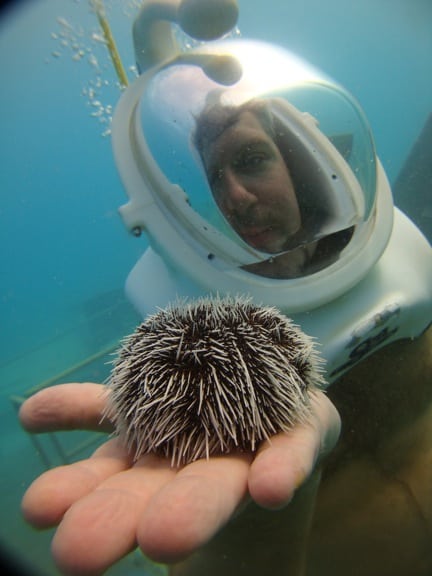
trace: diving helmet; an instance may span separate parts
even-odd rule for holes
[[[353,348],[386,331],[367,352],[391,339],[419,332],[431,299],[429,279],[412,283],[417,270],[395,278],[394,264],[400,256],[401,239],[409,250],[411,236],[418,254],[431,254],[412,224],[393,207],[390,187],[377,154],[368,122],[357,101],[340,85],[296,55],[274,45],[226,34],[236,25],[237,7],[235,0],[149,0],[143,4],[134,25],[133,33],[139,77],[122,95],[113,118],[112,135],[115,160],[130,201],[119,209],[127,230],[138,236],[145,232],[150,246],[127,279],[127,292],[143,315],[179,297],[209,294],[246,294],[259,303],[276,306],[299,321],[305,330],[324,341],[331,371],[349,366],[350,358],[361,359]],[[400,312],[408,300],[416,305],[405,330],[400,329]],[[409,293],[408,298],[393,297],[395,293]],[[429,260],[427,275],[430,280],[432,274]],[[410,287],[400,286],[410,277]],[[397,231],[391,235],[395,217]]]
[[[135,234],[145,231],[153,248],[168,264],[204,290],[243,293],[294,312],[314,308],[348,290],[363,277],[380,256],[390,237],[393,211],[389,186],[377,156],[369,126],[357,102],[339,85],[290,52],[265,43],[235,38],[201,43],[185,52],[175,48],[171,30],[166,36],[156,35],[159,45],[165,40],[172,49],[164,52],[142,42],[155,34],[147,34],[156,8],[151,11],[145,4],[134,28],[137,60],[142,75],[121,99],[113,121],[113,139],[116,160],[130,200],[120,211],[127,228]],[[201,11],[205,1],[178,3],[174,16],[184,22],[185,6],[196,3]],[[218,11],[232,27],[233,2]],[[190,11],[189,18],[194,22],[200,16]]]

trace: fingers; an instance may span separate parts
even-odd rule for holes
[[[170,467],[169,461],[150,455],[145,456],[131,468],[127,469],[128,462],[120,452],[118,465],[108,462],[111,455],[115,460],[117,447],[114,441],[90,460],[48,472],[31,487],[23,505],[26,515],[34,524],[44,527],[61,521],[54,538],[52,548],[54,557],[61,570],[67,574],[100,574],[136,546],[137,540],[144,553],[156,561],[173,562],[185,557],[211,538],[230,518],[247,494],[247,478],[252,455],[234,455],[195,462],[179,471]]]
[[[112,426],[106,418],[101,423],[102,413],[106,400],[104,385],[88,383],[72,383],[59,385],[44,389],[34,395],[24,402],[19,413],[20,420],[24,428],[31,432],[44,432],[60,430],[82,429],[104,431],[112,431]]]
[[[22,503],[22,511],[26,520],[36,528],[48,528],[59,524],[65,513],[75,502],[92,491],[107,478],[124,470],[130,466],[130,460],[116,440],[111,440],[98,449],[91,458],[69,465],[60,467],[47,471],[34,481],[25,494]]]
[[[230,518],[247,494],[247,479],[252,455],[232,455],[199,460],[189,465],[177,474],[175,481],[167,485],[152,499],[140,518],[137,535],[139,545],[143,552],[155,561],[166,563],[176,562],[186,557],[209,540]]]
[[[100,574],[132,549],[138,543],[145,554],[156,561],[170,563],[179,561],[210,540],[229,520],[249,494],[259,504],[267,508],[278,508],[286,504],[309,475],[319,458],[332,449],[339,435],[340,421],[337,411],[324,394],[318,392],[312,400],[313,411],[310,422],[297,426],[290,432],[277,435],[261,447],[254,460],[251,454],[234,454],[197,461],[179,470],[170,467],[170,462],[148,454],[132,467],[129,458],[115,440],[108,442],[89,460],[47,472],[30,487],[23,501],[24,514],[35,526],[46,527],[60,523],[53,542],[53,553],[60,568],[67,574]],[[88,384],[69,384],[45,390],[23,404],[21,417],[25,425],[32,430],[58,429],[59,424],[64,427],[90,427],[98,423],[104,403],[102,386]]]
[[[262,445],[251,467],[248,484],[251,497],[260,505],[269,509],[277,509],[286,505],[292,498],[295,492],[310,475],[318,460],[330,451],[336,443],[340,432],[340,418],[334,406],[323,393],[319,392],[312,398],[313,412],[311,421],[306,424],[297,426],[290,432],[277,435]]]
[[[62,572],[68,574],[91,575],[102,574],[106,569],[136,547],[136,532],[139,519],[152,497],[163,488],[163,486],[175,477],[176,470],[170,467],[169,461],[147,454],[133,467],[108,478],[93,491],[78,501],[66,512],[53,540],[52,549],[53,555]]]

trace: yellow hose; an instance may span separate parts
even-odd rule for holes
[[[128,86],[129,82],[116,45],[110,26],[105,14],[102,0],[90,0],[93,8],[98,18],[114,67],[120,83],[123,88]]]

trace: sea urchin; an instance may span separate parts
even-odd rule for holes
[[[287,318],[271,307],[261,307],[244,298],[221,298],[217,297],[175,304],[151,316],[123,341],[108,382],[109,400],[106,412],[114,423],[116,430],[136,459],[148,451],[171,457],[172,464],[186,463],[211,454],[227,453],[233,450],[255,450],[260,442],[281,431],[288,431],[295,423],[306,420],[310,410],[310,394],[323,383],[322,362],[314,348],[312,340]]]

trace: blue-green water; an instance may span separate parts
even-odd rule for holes
[[[0,541],[22,552],[29,563],[45,573],[56,574],[49,557],[49,535],[36,534],[24,525],[19,513],[19,501],[26,486],[44,467],[43,453],[54,462],[62,460],[46,438],[38,449],[18,426],[12,396],[21,396],[37,385],[68,379],[102,380],[107,374],[106,360],[120,337],[140,320],[122,296],[125,277],[145,247],[145,240],[128,237],[115,210],[126,200],[113,162],[107,130],[111,111],[120,93],[95,17],[86,0],[33,0],[14,3],[0,14],[0,174],[1,196],[0,210],[1,276],[0,311],[0,411],[2,471],[0,485],[2,496],[0,528]],[[270,40],[293,50],[330,75],[356,96],[368,116],[376,141],[378,152],[391,182],[395,182],[432,109],[432,3],[428,0],[356,0],[347,7],[345,0],[239,0],[242,36]],[[108,13],[125,65],[133,65],[130,29],[133,1],[107,1]],[[423,186],[410,198],[394,198],[429,232],[432,215],[431,198]],[[67,450],[75,448],[84,437],[60,437]],[[134,558],[127,567],[132,575]]]

